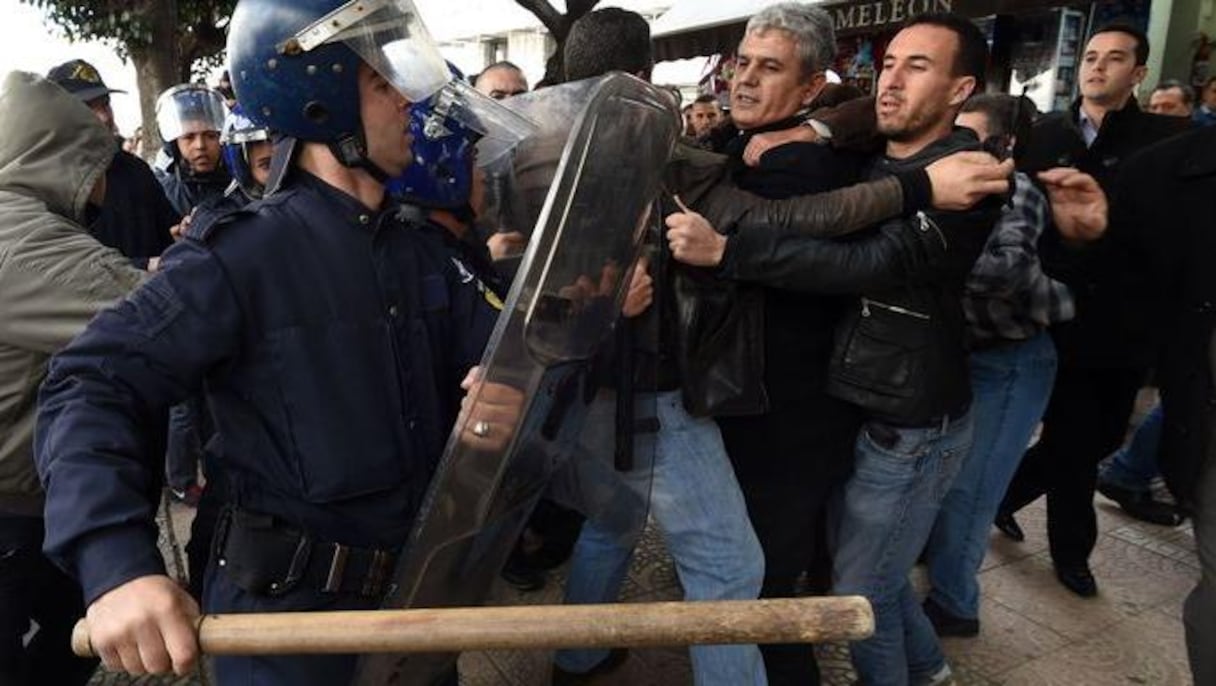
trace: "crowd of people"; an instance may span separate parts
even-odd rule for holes
[[[1101,26],[1088,37],[1079,71],[1080,94],[1068,110],[1040,115],[1029,99],[993,92],[984,33],[954,13],[913,16],[887,46],[873,97],[826,79],[837,49],[831,15],[813,5],[786,1],[753,15],[735,52],[728,106],[706,93],[681,109],[683,136],[663,171],[662,217],[641,260],[620,283],[622,331],[613,345],[636,349],[637,367],[598,390],[652,410],[649,510],[690,601],[788,597],[802,593],[864,596],[875,611],[874,635],[849,646],[858,679],[869,686],[941,686],[954,680],[939,638],[981,633],[979,571],[993,526],[1020,542],[1019,509],[1046,495],[1051,559],[1060,584],[1083,598],[1100,593],[1088,561],[1097,539],[1096,490],[1143,521],[1172,527],[1192,517],[1202,573],[1183,611],[1194,683],[1216,682],[1216,462],[1208,457],[1216,392],[1216,283],[1208,276],[1216,180],[1216,77],[1198,93],[1182,81],[1161,81],[1142,110],[1135,96],[1147,73],[1148,37],[1132,24]],[[83,615],[101,663],[133,674],[193,671],[201,655],[194,631],[200,614],[378,608],[453,427],[463,442],[502,449],[520,418],[519,391],[487,388],[478,366],[513,278],[503,264],[525,251],[528,228],[493,225],[474,148],[484,131],[450,104],[496,113],[530,89],[518,65],[499,61],[451,91],[465,77],[440,57],[401,2],[362,17],[341,0],[240,0],[228,28],[228,71],[219,87],[178,84],[157,99],[157,126],[164,143],[149,166],[118,136],[106,83],[89,63],[73,59],[42,76],[12,71],[0,87],[0,529],[0,683],[85,684],[98,661],[70,656],[68,634]],[[549,567],[569,560],[566,603],[614,602],[637,541],[613,529],[610,509],[578,514],[543,500],[503,573],[513,583],[535,589]],[[561,57],[568,82],[622,72],[648,83],[654,61],[648,24],[638,13],[605,7],[573,23]],[[691,646],[692,677],[697,686],[819,683],[811,645]],[[212,669],[222,684],[348,684],[358,655],[214,656]],[[197,509],[188,546],[189,589],[166,576],[154,520],[162,492]],[[582,684],[621,665],[624,650],[561,650],[554,655],[553,684]],[[614,451],[621,403],[599,403],[571,458]],[[1156,386],[1162,399],[1124,445],[1136,394]],[[918,560],[927,566],[930,592],[921,599],[908,580]],[[1163,476],[1172,500],[1153,487]]]

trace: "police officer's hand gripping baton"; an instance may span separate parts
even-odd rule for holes
[[[208,615],[199,620],[198,635],[202,652],[210,655],[449,652],[488,650],[530,650],[605,647],[648,647],[707,644],[798,643],[861,640],[873,634],[874,620],[869,602],[860,596],[738,601],[668,602],[625,604],[481,607],[432,609]],[[73,650],[80,656],[93,656],[87,620],[79,621],[72,635]]]

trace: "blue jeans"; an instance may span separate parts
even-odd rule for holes
[[[658,393],[655,402],[660,428],[656,436],[650,510],[675,564],[687,600],[757,599],[763,579],[763,554],[748,517],[744,500],[714,421],[690,417],[684,409],[679,392]],[[617,534],[604,530],[593,517],[588,519],[576,544],[565,592],[566,603],[600,603],[616,600],[634,549]],[[690,650],[694,680],[697,686],[767,684],[761,655],[755,645],[725,646],[693,646]],[[559,650],[554,662],[569,672],[587,672],[607,656],[607,650]],[[612,441],[585,434],[580,441],[579,450],[596,451],[611,449]],[[587,417],[588,426],[612,427],[611,417]],[[611,403],[597,403],[596,407],[611,409]]]
[[[1113,453],[1111,458],[1100,472],[1098,480],[1132,491],[1146,492],[1150,490],[1152,481],[1159,475],[1158,456],[1161,439],[1163,419],[1162,406],[1158,403],[1137,428],[1130,442],[1126,445]]]
[[[965,618],[978,618],[980,592],[977,577],[987,547],[992,521],[1036,427],[1045,411],[1056,373],[1056,352],[1049,334],[1043,333],[1025,341],[973,353],[970,359],[973,399],[974,441],[961,469],[942,504],[927,547],[928,568],[932,599],[950,614]]]
[[[875,633],[871,638],[851,644],[852,662],[862,682],[869,686],[901,686],[925,683],[947,663],[933,628],[923,611],[909,581],[909,574],[928,538],[940,505],[968,452],[972,438],[972,419],[969,415],[926,428],[896,427],[872,420],[865,423],[857,439],[855,471],[844,487],[834,564],[834,594],[863,596],[870,600],[875,614]]]

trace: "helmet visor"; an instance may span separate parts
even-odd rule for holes
[[[187,134],[208,131],[222,132],[227,111],[222,96],[212,89],[194,86],[178,86],[167,91],[158,98],[156,109],[157,122],[162,138],[166,141],[171,141]]]
[[[350,0],[302,30],[280,48],[287,53],[297,50],[308,51],[327,43],[345,43],[412,102],[421,102],[441,88],[450,80],[448,67],[411,0]]]

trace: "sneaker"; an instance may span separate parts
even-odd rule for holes
[[[189,507],[197,507],[201,498],[203,490],[198,484],[193,483],[182,490],[170,488],[170,493],[173,500]]]
[[[927,686],[952,686],[956,683],[953,677],[952,670],[947,662],[939,670],[929,677],[929,681],[927,682]]]
[[[930,597],[923,602],[923,609],[939,637],[976,637],[979,632],[979,619],[960,617],[950,613]]]

